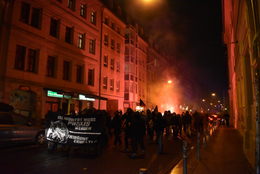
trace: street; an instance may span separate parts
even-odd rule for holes
[[[32,145],[19,145],[8,147],[2,147],[0,151],[0,163],[1,173],[33,173],[42,174],[49,173],[47,174],[66,173],[83,173],[100,174],[123,173],[130,174],[139,172],[140,168],[146,168],[148,174],[159,173],[169,173],[174,166],[182,159],[183,145],[182,140],[186,140],[188,152],[196,142],[196,135],[194,134],[189,139],[183,138],[182,139],[167,140],[164,134],[163,146],[164,144],[163,154],[157,155],[158,146],[155,142],[148,146],[148,137],[145,137],[144,141],[146,149],[145,157],[141,156],[142,153],[139,145],[138,147],[138,157],[134,159],[131,158],[132,153],[123,153],[124,147],[124,143],[120,146],[118,145],[114,150],[113,147],[114,134],[109,140],[108,146],[103,151],[101,155],[97,156],[90,152],[89,154],[84,153],[84,149],[80,148],[75,152],[73,147],[68,156],[59,147],[51,154],[47,152],[47,142],[44,146]],[[123,136],[121,138],[123,141]]]

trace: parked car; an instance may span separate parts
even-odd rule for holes
[[[0,111],[0,145],[10,145],[16,143],[35,143],[41,145],[45,144],[45,130],[44,126],[41,125],[36,123],[32,120],[20,114],[19,114],[12,112],[4,112]]]

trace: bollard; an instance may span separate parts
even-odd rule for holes
[[[186,150],[187,145],[185,141],[183,141],[183,174],[187,174],[187,148]]]
[[[198,146],[197,144],[198,148],[198,156],[197,156],[199,160],[200,158],[200,133],[198,131],[197,136]]]
[[[146,168],[142,168],[139,170],[139,174],[147,174],[147,169]]]

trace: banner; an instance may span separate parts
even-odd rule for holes
[[[50,111],[47,115],[45,134],[47,141],[56,142],[56,143],[65,144],[90,144],[97,143],[98,139],[101,135],[101,134],[103,127],[103,116],[101,113],[97,114],[91,114],[93,113],[78,115],[80,116],[69,116],[65,115],[65,116],[57,112],[55,113]]]

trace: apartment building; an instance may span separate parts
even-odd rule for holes
[[[243,149],[247,158],[253,167],[258,171],[260,170],[260,165],[259,161],[260,157],[259,134],[259,80],[260,82],[259,73],[259,9],[259,1],[249,1],[241,0],[233,1],[223,0],[222,4],[223,38],[223,42],[227,48],[227,55],[229,74],[229,103],[230,125],[233,125],[239,132],[243,138]]]
[[[102,83],[101,84],[101,96],[107,98],[107,110],[112,118],[116,110],[123,110],[124,90],[123,92],[124,82],[124,43],[125,45],[124,31],[127,25],[119,18],[123,15],[120,7],[116,5],[110,0],[106,7],[105,5],[102,12],[102,32],[101,55],[101,73],[100,75]]]
[[[138,29],[138,34],[136,46],[136,55],[137,67],[136,65],[137,82],[135,88],[136,93],[138,94],[137,98],[137,102],[140,106],[140,100],[142,100],[145,104],[147,106],[147,101],[148,103],[147,96],[147,56],[148,46],[147,39],[144,35],[144,32],[142,28],[140,26]],[[146,107],[144,108],[139,108],[142,109],[148,109],[148,107]]]
[[[63,109],[64,114],[69,114],[72,109],[78,112],[85,108],[98,107],[99,91],[99,82],[100,48],[101,8],[102,4],[96,0],[40,0],[36,1],[30,0],[16,0],[14,1],[8,1],[6,5],[2,10],[4,15],[1,27],[1,57],[1,82],[0,93],[1,101],[8,103],[14,107],[17,112],[39,121],[44,118],[45,114],[50,110],[55,111],[59,108]],[[102,100],[100,108],[106,109],[106,98],[102,98]]]

